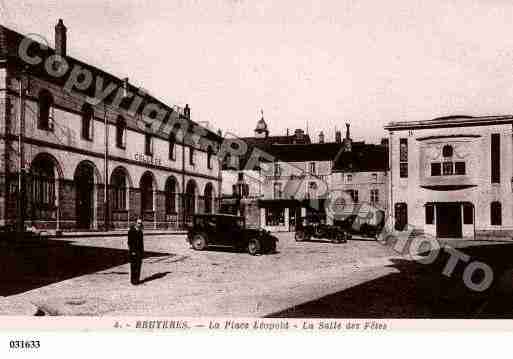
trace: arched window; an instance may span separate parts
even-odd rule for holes
[[[502,225],[502,214],[501,203],[497,201],[491,203],[491,225]]]
[[[33,165],[31,170],[32,172],[32,198],[33,204],[37,209],[52,208],[55,204],[55,183],[54,166],[51,160],[45,158],[37,160]]]
[[[185,202],[185,212],[187,215],[191,215],[195,213],[196,211],[196,188],[197,188],[196,184],[193,180],[189,180],[186,187]]]
[[[174,132],[171,132],[169,136],[169,159],[171,160],[175,160],[175,152],[176,136]]]
[[[127,193],[127,181],[125,173],[120,169],[116,169],[113,174],[111,182],[113,202],[113,206],[114,210],[126,210],[127,204],[127,199],[126,201]]]
[[[144,215],[145,212],[152,212],[154,208],[153,203],[153,178],[151,174],[147,172],[142,177],[140,182],[141,200],[141,211]]]
[[[212,213],[213,211],[213,187],[211,183],[208,183],[205,188],[204,192],[205,208],[205,213]]]
[[[39,108],[38,127],[39,129],[48,130],[52,130],[52,124],[51,122],[52,118],[53,98],[51,94],[47,90],[43,90],[39,95]]]
[[[452,157],[453,155],[453,147],[450,145],[444,145],[442,149],[442,153],[443,157]]]
[[[125,142],[126,122],[122,117],[118,117],[116,123],[116,147],[124,149],[125,147]]]
[[[405,203],[396,203],[394,208],[395,212],[395,228],[396,230],[401,231],[406,227],[408,219],[407,208],[407,204]]]
[[[170,177],[167,181],[166,183],[165,200],[165,204],[166,214],[175,214],[176,212],[176,180],[174,177]]]
[[[82,108],[82,131],[81,129],[82,138],[88,140],[92,140],[92,122],[94,114],[94,113],[93,109],[91,105],[86,103]]]

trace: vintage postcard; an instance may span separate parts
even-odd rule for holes
[[[376,333],[404,330],[513,330],[513,294],[513,47],[513,4],[503,1],[308,1],[182,0],[56,1],[0,0],[0,330],[111,330],[119,332]],[[12,337],[10,349],[37,349],[40,342]]]

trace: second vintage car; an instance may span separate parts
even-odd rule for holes
[[[326,224],[326,219],[320,216],[312,215],[300,218],[300,219],[296,225],[295,232],[295,240],[298,242],[312,240],[310,238],[327,239],[334,243],[346,243],[352,236],[340,226]]]
[[[210,246],[214,246],[231,247],[240,250],[246,250],[249,254],[254,255],[268,253],[272,253],[276,251],[276,243],[278,239],[265,230],[256,228],[247,228],[244,217],[226,214],[197,214],[193,216],[192,226],[188,229],[187,240],[194,250],[203,250]]]

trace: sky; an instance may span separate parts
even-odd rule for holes
[[[374,142],[387,135],[382,126],[392,121],[415,121],[450,115],[492,115],[513,113],[513,2],[506,0],[455,0],[405,1],[347,0],[325,1],[281,0],[65,0],[0,0],[0,22],[22,33],[37,33],[53,44],[55,25],[60,17],[68,28],[68,54],[121,77],[129,77],[131,82],[148,90],[153,95],[170,105],[190,105],[193,120],[208,121],[215,127],[242,136],[251,136],[262,109],[272,135],[284,135],[288,129],[307,128],[315,141],[321,129],[332,142],[335,128],[344,129],[346,122],[351,124],[352,139]]]

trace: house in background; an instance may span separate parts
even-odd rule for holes
[[[362,142],[353,142],[350,137],[348,124],[346,136],[343,140],[340,131],[336,131],[334,142],[325,142],[325,136],[321,130],[317,143],[312,143],[310,136],[300,129],[296,129],[293,134],[281,136],[271,136],[265,121],[262,117],[257,123],[254,137],[242,138],[250,149],[257,148],[273,159],[262,163],[259,169],[244,169],[249,155],[237,158],[237,166],[223,166],[223,194],[237,203],[233,212],[242,213],[253,223],[272,231],[293,231],[299,218],[313,214],[326,216],[327,201],[333,188],[341,189],[357,196],[361,194],[362,198],[386,207],[386,172],[388,158],[385,145],[367,145]],[[344,182],[348,174],[355,177],[355,181],[345,186]],[[251,210],[245,210],[238,207],[243,202],[245,207],[250,206]]]
[[[513,232],[513,195],[512,191],[513,169],[513,141],[512,134],[513,116],[491,116],[485,117],[451,116],[429,120],[410,122],[393,122],[384,127],[389,131],[390,161],[390,182],[389,199],[395,220],[395,228],[400,231],[407,225],[418,231],[442,238],[476,238],[490,236],[511,236]]]
[[[369,214],[373,214],[377,210],[381,210],[384,214],[388,214],[388,182],[389,178],[388,171],[388,141],[384,138],[380,144],[367,144],[364,142],[353,142],[350,137],[348,128],[345,137],[343,141],[344,145],[341,151],[337,155],[334,161],[331,183],[331,188],[334,193],[346,192],[349,195],[345,197],[343,208],[338,215],[343,217],[353,213],[368,217],[362,212],[370,209]],[[369,217],[369,222],[379,221],[379,218],[375,216]]]

